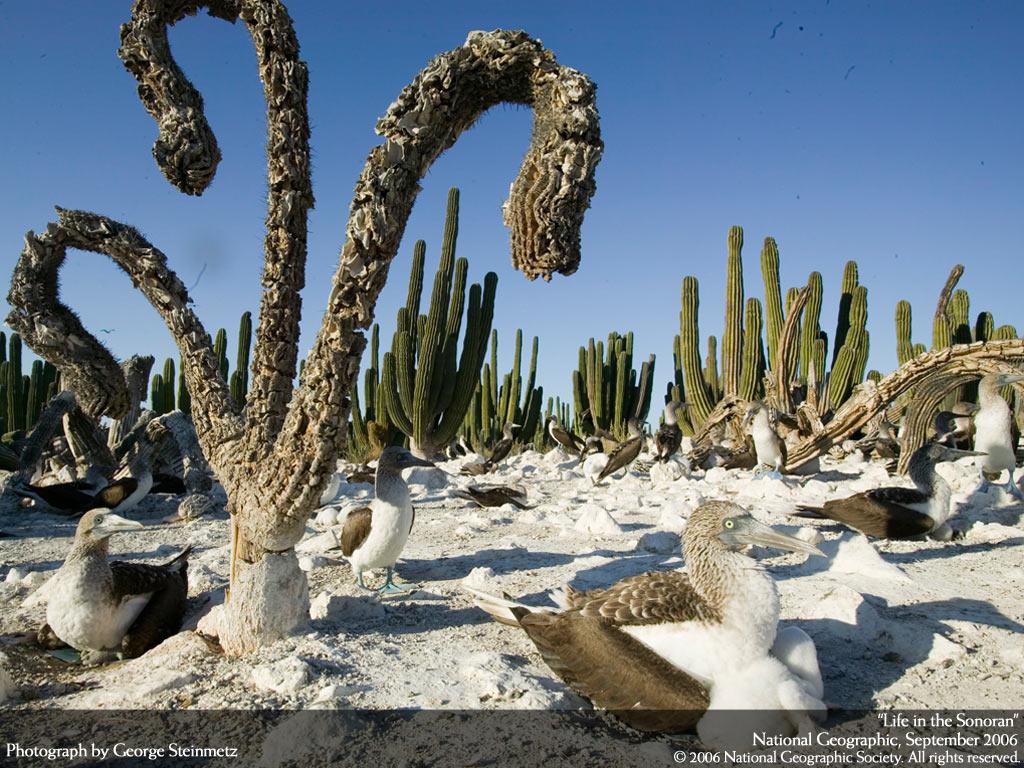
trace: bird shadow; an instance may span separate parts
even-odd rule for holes
[[[864,601],[858,606],[854,625],[831,617],[780,621],[780,626],[793,625],[805,630],[820,647],[838,647],[837,640],[841,642],[842,656],[819,655],[826,690],[842,689],[841,701],[829,696],[830,705],[851,709],[873,709],[876,705],[875,696],[904,676],[909,669],[929,659],[935,651],[940,655],[931,663],[950,667],[959,657],[971,651],[949,639],[954,630],[942,622],[946,620],[970,621],[1014,632],[1024,631],[1024,625],[1006,616],[987,601],[962,598],[891,607],[885,599],[871,594],[863,594]],[[937,638],[943,638],[951,644],[945,648],[936,648]]]
[[[852,473],[842,472],[838,470],[829,470],[816,473],[807,477],[807,481],[812,479],[824,482],[839,482],[859,479],[861,475],[858,473]]]
[[[1016,546],[1024,544],[1024,535],[995,542],[987,542],[965,543],[954,541],[941,548],[923,549],[912,552],[879,552],[886,561],[898,564],[906,564],[924,561],[950,558],[964,553],[981,552],[989,552],[1005,546]]]
[[[439,581],[460,580],[476,567],[488,567],[496,574],[505,574],[523,570],[531,570],[567,564],[581,557],[587,557],[595,554],[588,555],[533,551],[520,548],[507,548],[503,549],[489,548],[474,553],[449,557],[441,556],[426,558],[403,558],[402,577],[414,580]]]

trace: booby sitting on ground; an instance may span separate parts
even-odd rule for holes
[[[947,541],[953,538],[953,531],[946,522],[951,514],[951,488],[935,469],[937,463],[981,454],[975,452],[958,450],[933,441],[917,449],[910,459],[908,473],[916,487],[884,487],[866,491],[845,498],[828,501],[822,507],[798,506],[801,513],[836,520],[871,537],[891,539],[911,539],[927,535],[936,540]]]
[[[583,441],[573,433],[562,426],[557,416],[549,416],[547,428],[549,434],[559,447],[569,454],[577,454],[583,445]]]
[[[1016,498],[1024,501],[1024,495],[1014,481],[1014,472],[1016,465],[1016,446],[1018,437],[1014,435],[1013,416],[1009,407],[998,391],[1000,387],[1024,380],[1024,374],[988,374],[981,379],[978,390],[979,409],[974,417],[975,438],[974,443],[975,450],[988,455],[980,462],[982,478],[977,490],[982,491],[1006,469],[1008,474],[1005,489]]]
[[[84,514],[79,522],[71,551],[48,585],[47,624],[38,632],[42,642],[53,636],[81,652],[82,663],[93,664],[140,655],[180,630],[187,602],[187,559],[190,547],[163,565],[117,561],[107,562],[109,536],[117,532],[142,529],[142,523],[128,520],[104,509],[94,509]]]
[[[764,474],[769,477],[780,478],[787,459],[787,451],[785,442],[776,432],[769,417],[769,411],[765,404],[759,401],[754,401],[749,404],[742,422],[742,429],[753,438],[758,466],[771,468]]]
[[[470,500],[482,507],[495,507],[510,503],[520,509],[526,510],[530,508],[525,503],[527,496],[526,492],[523,488],[500,485],[490,485],[482,486],[470,485],[463,489],[452,490],[452,495],[460,498]]]
[[[514,439],[512,430],[520,427],[521,425],[508,422],[504,426],[502,439],[495,445],[486,465],[489,471],[497,467],[510,453],[514,443]]]
[[[644,444],[644,436],[636,419],[632,417],[628,422],[628,439],[619,444],[608,453],[608,459],[607,463],[593,482],[597,484],[620,469],[626,468],[639,456]]]
[[[759,563],[740,553],[749,544],[820,555],[818,548],[759,523],[744,510],[731,502],[711,501],[693,511],[682,537],[686,571],[652,572],[626,578],[605,589],[583,592],[568,587],[553,596],[560,609],[533,608],[465,586],[479,606],[499,622],[524,629],[550,668],[575,691],[612,712],[634,728],[647,731],[679,731],[691,729],[701,718],[715,694],[718,681],[767,657],[777,641],[779,599],[775,582]],[[806,644],[794,643],[792,632],[778,637],[784,647],[780,661],[800,660],[791,670],[803,695],[797,702],[779,692],[780,709],[822,710],[820,677],[815,654],[809,663]],[[764,696],[750,694],[763,707]]]
[[[372,591],[363,583],[363,571],[384,566],[387,575],[385,584],[376,591],[383,593],[407,592],[408,586],[396,585],[393,580],[393,568],[407,541],[415,518],[408,487],[401,474],[402,470],[412,467],[434,467],[432,462],[418,458],[403,447],[389,445],[382,453],[377,463],[375,486],[375,497],[370,506],[353,510],[346,517],[340,538],[341,551],[348,558],[356,577],[356,582],[363,590]]]
[[[664,407],[664,422],[659,428],[655,437],[655,441],[657,452],[657,461],[662,462],[666,461],[679,450],[682,439],[682,432],[678,424],[676,409],[685,405],[682,401],[673,400]]]
[[[937,413],[934,419],[935,440],[956,448],[964,448],[969,446],[971,438],[974,434],[973,413],[977,411],[977,405],[971,404],[973,408],[970,413],[958,413],[954,411],[941,411]]]

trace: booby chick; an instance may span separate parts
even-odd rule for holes
[[[673,400],[664,407],[664,421],[657,431],[655,438],[657,461],[665,462],[679,450],[682,439],[682,431],[678,424],[676,409],[685,405],[682,401]]]
[[[768,409],[761,401],[752,401],[747,409],[742,424],[743,430],[752,437],[754,444],[758,466],[771,468],[764,475],[771,477],[780,478],[787,459],[786,443],[777,433],[771,422]]]
[[[607,464],[601,469],[593,483],[597,484],[607,477],[619,470],[627,467],[639,456],[644,444],[644,436],[636,419],[632,417],[628,422],[628,438],[608,453]]]
[[[1000,387],[1024,380],[1024,374],[988,374],[981,379],[978,390],[978,402],[980,407],[974,417],[975,438],[974,449],[988,455],[980,462],[982,478],[977,490],[982,491],[1006,469],[1008,475],[1005,488],[1015,499],[1024,500],[1024,495],[1014,481],[1014,471],[1016,467],[1016,449],[1017,439],[1014,435],[1013,416],[1009,407],[999,392]]]
[[[740,552],[749,544],[811,554],[822,554],[815,546],[762,525],[740,507],[729,502],[711,500],[692,512],[681,543],[688,570],[645,573],[622,580],[605,589],[583,592],[567,587],[554,596],[561,609],[533,608],[465,586],[479,606],[499,622],[524,629],[552,670],[574,690],[641,731],[682,731],[697,725],[715,694],[718,680],[767,656],[778,638],[779,598],[774,580],[759,563]],[[815,678],[804,653],[790,653],[801,662],[793,674]],[[808,695],[820,699],[820,688],[808,685]],[[820,700],[812,708],[821,709]]]
[[[951,487],[935,470],[937,463],[982,454],[957,449],[932,441],[917,449],[911,457],[907,471],[915,487],[884,487],[861,492],[845,498],[828,501],[821,507],[797,506],[801,513],[827,518],[842,523],[871,537],[890,539],[912,539],[927,535],[936,540],[947,541],[953,538],[953,531],[946,522],[951,515]]]
[[[113,533],[142,529],[142,523],[128,520],[104,509],[96,509],[85,513],[79,522],[72,548],[48,587],[47,624],[40,631],[40,638],[55,636],[64,643],[80,651],[83,663],[91,664],[139,656],[179,630],[183,619],[187,602],[187,558],[191,548],[187,546],[177,557],[162,565],[107,560],[109,538]]]
[[[375,486],[375,497],[370,506],[353,510],[346,517],[340,538],[341,551],[348,558],[356,577],[356,584],[364,590],[371,591],[363,582],[363,571],[376,568],[386,568],[386,582],[377,591],[383,594],[407,591],[409,587],[395,584],[393,580],[393,568],[407,541],[415,519],[415,513],[407,485],[401,474],[402,470],[413,467],[434,467],[433,462],[416,457],[403,447],[389,446],[382,452],[377,464]]]
[[[521,425],[508,422],[504,425],[503,432],[503,436],[494,447],[490,456],[486,463],[488,471],[492,470],[498,466],[510,453],[514,443],[513,429],[518,429]]]

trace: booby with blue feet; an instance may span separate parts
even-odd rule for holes
[[[823,712],[821,678],[813,643],[802,631],[777,633],[780,608],[777,585],[761,564],[742,553],[749,544],[808,554],[822,554],[815,546],[760,523],[737,504],[711,500],[693,512],[683,534],[682,546],[687,571],[650,572],[624,579],[607,588],[585,592],[566,587],[551,595],[559,608],[535,608],[467,586],[477,605],[499,622],[524,629],[551,670],[577,692],[641,731],[686,731],[698,725],[713,700],[733,702],[749,698],[759,707],[766,705],[764,693],[756,690],[759,680],[746,679],[744,691],[733,688],[736,672],[774,657],[786,671],[772,673],[778,709],[788,709],[797,699],[802,713],[780,718],[780,734],[792,735],[806,711]],[[793,682],[801,696],[786,695],[781,684]],[[779,656],[769,656],[778,645]]]
[[[370,506],[352,510],[345,519],[339,541],[343,554],[348,558],[356,577],[356,583],[362,589],[386,594],[407,592],[413,585],[397,585],[393,579],[394,566],[408,540],[415,518],[415,513],[407,484],[401,474],[402,470],[413,467],[435,467],[434,463],[417,457],[403,447],[389,446],[382,452],[377,464],[375,484],[375,497]],[[369,569],[386,568],[386,582],[378,590],[371,590],[364,584],[363,573]]]

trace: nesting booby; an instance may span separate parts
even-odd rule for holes
[[[349,559],[359,587],[372,592],[363,582],[363,571],[376,568],[386,568],[387,577],[384,585],[376,591],[383,593],[403,592],[407,589],[393,582],[393,568],[404,547],[412,528],[415,515],[408,488],[401,474],[402,470],[412,467],[434,467],[433,463],[415,456],[402,446],[388,446],[381,454],[376,468],[375,497],[370,506],[350,511],[345,520],[339,542],[344,555]]]
[[[828,501],[821,507],[797,506],[802,513],[838,521],[871,537],[891,539],[910,539],[926,535],[938,540],[949,541],[954,533],[946,522],[951,514],[951,488],[935,469],[937,463],[981,454],[952,448],[940,443],[932,441],[917,449],[911,457],[908,468],[909,475],[916,487],[884,487],[861,492],[849,497]]]
[[[489,471],[497,467],[510,453],[514,443],[513,429],[519,428],[521,425],[508,422],[504,425],[503,432],[503,436],[494,447],[489,458],[486,462],[487,467]]]
[[[1005,470],[1008,474],[1005,488],[1015,498],[1024,500],[1024,495],[1014,481],[1014,471],[1016,467],[1016,448],[1018,437],[1014,435],[1014,422],[1011,410],[998,391],[1000,387],[1024,380],[1024,374],[988,374],[981,379],[978,390],[979,409],[974,417],[975,438],[974,443],[975,450],[988,455],[980,462],[982,478],[978,490],[983,490]]]
[[[655,437],[655,444],[657,452],[657,460],[661,462],[666,461],[679,450],[682,439],[682,431],[678,424],[676,409],[685,405],[682,401],[673,400],[664,407],[664,422],[659,428]]]
[[[142,654],[179,630],[187,603],[187,559],[191,547],[186,547],[179,555],[163,565],[107,560],[109,539],[114,533],[144,528],[141,523],[123,518],[105,509],[95,509],[85,513],[79,522],[72,548],[48,588],[47,623],[40,631],[40,638],[45,639],[52,635],[81,652],[83,663],[100,663],[118,658],[131,658]]]
[[[471,462],[463,465],[459,472],[462,474],[472,476],[480,476],[488,473],[489,469],[488,463],[486,462]]]
[[[879,420],[876,428],[873,433],[857,442],[855,447],[863,453],[866,458],[873,456],[890,461],[899,457],[900,451],[900,446],[895,433],[896,427],[883,415]]]
[[[482,486],[470,485],[463,489],[457,489],[451,492],[453,496],[472,501],[482,507],[494,507],[511,504],[522,510],[530,509],[525,503],[527,495],[523,488],[500,485],[490,485]]]
[[[629,437],[608,453],[608,461],[595,480],[595,484],[599,483],[604,479],[620,469],[627,467],[639,456],[644,444],[644,436],[636,419],[630,419],[628,423]]]
[[[705,713],[719,679],[768,655],[775,643],[780,604],[775,582],[759,563],[740,553],[749,544],[820,555],[818,548],[759,523],[744,510],[731,502],[711,501],[694,510],[682,538],[687,571],[652,572],[626,578],[605,589],[583,592],[567,587],[553,595],[560,609],[533,608],[467,587],[478,605],[499,622],[524,629],[550,668],[575,691],[612,712],[634,728],[647,731],[677,731],[691,729]],[[807,673],[806,654],[802,655],[797,677]]]
[[[958,413],[954,411],[941,411],[937,413],[934,419],[935,440],[957,448],[962,448],[968,444],[974,433],[973,412],[977,410],[977,406],[974,406],[971,413]]]
[[[603,452],[603,445],[601,437],[593,435],[585,437],[582,445],[579,450],[577,466],[584,463],[588,455]]]
[[[550,416],[548,419],[547,429],[550,436],[556,443],[560,447],[565,451],[571,454],[578,453],[584,443],[580,438],[562,426],[557,416]]]
[[[767,406],[759,401],[754,401],[749,404],[743,419],[742,426],[743,430],[752,437],[754,445],[758,466],[771,468],[767,474],[779,478],[787,460],[787,451],[785,442],[778,434],[773,426]]]

